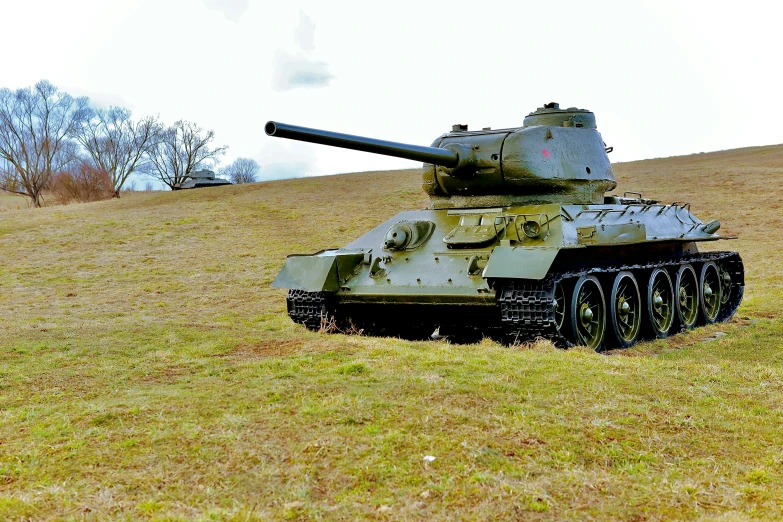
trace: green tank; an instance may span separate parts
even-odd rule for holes
[[[434,333],[466,342],[486,336],[512,343],[546,338],[561,346],[584,345],[596,349],[631,346],[641,338],[660,338],[702,324],[727,321],[737,310],[744,293],[744,267],[737,252],[697,250],[698,242],[733,238],[719,235],[719,221],[703,222],[691,213],[689,202],[662,203],[635,193],[607,196],[617,183],[593,112],[549,103],[527,115],[521,128],[472,130],[458,124],[427,147],[397,143],[295,126],[269,121],[265,128],[267,135],[423,161],[423,190],[431,197],[428,209],[402,212],[342,248],[289,257],[271,286],[288,289],[287,306],[290,318],[312,330],[345,331],[423,339]]]

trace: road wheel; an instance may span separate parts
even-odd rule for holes
[[[642,315],[642,306],[638,284],[633,274],[629,271],[622,271],[615,277],[610,296],[610,308],[609,319],[612,335],[613,345],[625,348],[632,346],[636,341],[639,335]]]
[[[651,334],[658,338],[664,338],[668,336],[673,324],[675,315],[675,304],[674,293],[671,280],[666,270],[662,268],[656,268],[651,273],[648,281],[646,299],[646,304],[648,323]]]
[[[572,337],[577,345],[584,345],[597,351],[601,349],[605,337],[606,321],[606,307],[603,293],[598,279],[594,276],[582,276],[577,280],[571,301],[571,313]]]
[[[694,327],[697,321],[699,314],[699,298],[698,283],[694,269],[689,263],[680,267],[677,274],[675,287],[677,316],[680,326],[684,329],[690,329]]]
[[[700,296],[700,307],[701,315],[705,323],[710,324],[716,321],[719,314],[722,301],[722,294],[721,277],[717,265],[713,262],[706,262],[702,267],[699,280]]]

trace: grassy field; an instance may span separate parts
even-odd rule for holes
[[[29,198],[1,191],[0,192],[0,212],[11,210],[16,210],[30,208],[31,206]]]
[[[635,189],[667,201],[689,201],[702,220],[717,218],[741,239],[711,246],[741,251],[747,269],[746,299],[734,321],[605,356],[578,349],[563,351],[546,344],[508,348],[486,341],[473,346],[310,333],[288,321],[282,292],[268,287],[287,254],[340,246],[399,211],[426,206],[418,171],[366,173],[179,192],[139,194],[103,202],[1,212],[0,220],[0,519],[387,520],[780,520],[783,516],[783,326],[781,322],[783,145],[618,164],[619,192]]]

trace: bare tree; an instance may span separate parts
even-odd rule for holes
[[[87,111],[87,116],[76,129],[76,137],[85,150],[92,167],[105,172],[109,175],[113,184],[113,196],[119,199],[121,190],[131,174],[136,171],[144,171],[147,154],[162,132],[162,127],[155,117],[149,116],[134,123],[130,110],[112,106],[109,110],[91,109]]]
[[[87,98],[74,98],[45,80],[41,80],[32,87],[12,91],[6,88],[0,89],[0,155],[9,167],[0,170],[0,188],[30,197],[35,207],[41,207],[41,194],[50,182],[53,175],[62,170],[72,161],[75,148],[70,140],[75,128],[84,116],[88,102]]]
[[[248,158],[237,158],[234,162],[221,170],[221,175],[228,178],[233,183],[237,184],[248,183],[253,183],[257,181],[257,177],[261,168],[255,160]]]
[[[144,170],[150,176],[161,181],[172,189],[177,185],[191,179],[191,173],[206,167],[213,167],[225,153],[227,146],[213,147],[214,134],[212,130],[205,131],[195,123],[183,120],[175,122],[171,127],[164,130],[148,152],[149,163]]]

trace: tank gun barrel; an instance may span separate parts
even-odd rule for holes
[[[414,145],[395,142],[291,125],[278,122],[270,121],[265,124],[265,131],[267,135],[272,136],[361,151],[396,157],[429,163],[446,167],[457,167],[460,162],[460,155],[456,152],[449,149]]]

